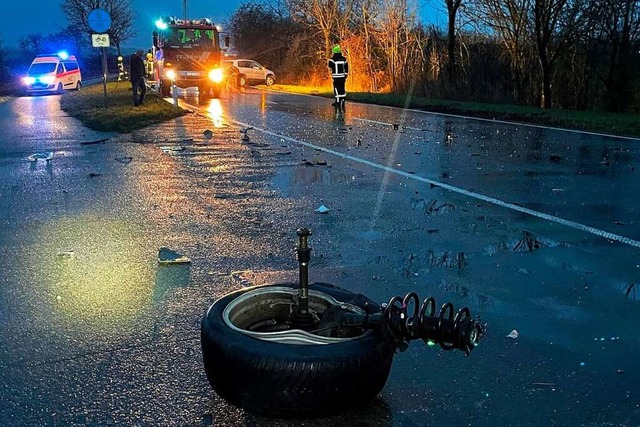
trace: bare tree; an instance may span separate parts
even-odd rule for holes
[[[513,82],[513,96],[514,100],[521,102],[524,96],[524,85],[523,81],[527,72],[532,45],[531,36],[529,32],[530,26],[529,19],[534,0],[476,0],[468,4],[464,11],[478,27],[482,28],[486,27],[496,34],[503,45],[509,60]]]
[[[26,36],[22,37],[19,41],[19,46],[21,50],[25,57],[31,58],[42,52],[41,51],[44,41],[44,35],[41,33],[31,33]]]
[[[596,7],[596,15],[600,18],[603,37],[607,41],[609,58],[608,71],[604,81],[608,94],[608,109],[615,112],[624,112],[628,110],[632,94],[630,82],[632,49],[633,42],[637,42],[640,35],[640,6],[637,0],[601,0]]]
[[[448,33],[447,49],[449,60],[448,64],[449,72],[449,78],[451,82],[454,82],[456,77],[456,16],[463,0],[445,0],[447,8],[448,16],[447,35]]]
[[[410,0],[382,0],[381,9],[376,23],[378,43],[385,53],[387,69],[392,91],[406,91],[412,83],[413,78],[419,74],[424,65],[423,50],[421,44],[420,32],[416,31],[415,4]]]
[[[68,19],[70,24],[84,29],[88,35],[95,32],[89,27],[87,19],[90,12],[97,8],[103,9],[110,14],[112,22],[111,27],[108,31],[112,44],[116,46],[119,56],[121,53],[121,44],[128,39],[132,38],[135,34],[133,27],[134,14],[131,8],[131,4],[130,0],[62,0],[61,9]]]
[[[551,83],[557,60],[565,53],[578,38],[588,14],[584,7],[586,2],[582,0],[534,0],[533,17],[535,38],[542,77],[542,87],[541,106],[547,109],[552,107]]]

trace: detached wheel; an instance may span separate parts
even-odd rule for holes
[[[210,384],[217,394],[232,404],[251,412],[274,416],[297,416],[322,415],[344,411],[364,404],[376,397],[385,385],[390,371],[395,348],[387,343],[378,331],[353,328],[347,333],[339,336],[323,336],[288,328],[286,321],[297,300],[298,286],[291,284],[278,284],[242,289],[220,298],[210,307],[202,321],[201,334],[204,367]],[[364,313],[365,302],[373,311],[379,308],[378,304],[367,298],[327,284],[312,284],[309,288],[309,307],[312,312],[322,314],[327,308],[337,305],[345,310],[360,314]]]

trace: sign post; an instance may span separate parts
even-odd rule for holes
[[[92,34],[92,43],[93,47],[100,47],[102,51],[102,70],[103,74],[102,78],[103,82],[103,88],[105,100],[107,95],[106,82],[108,73],[107,54],[107,48],[110,46],[109,35],[105,34],[111,27],[112,21],[109,13],[102,9],[97,8],[92,10],[87,17],[87,22],[89,27],[98,34]]]

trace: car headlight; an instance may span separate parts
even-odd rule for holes
[[[30,85],[34,84],[36,80],[34,77],[28,76],[23,78],[23,83],[26,85]]]
[[[223,72],[221,68],[215,68],[209,72],[209,79],[216,83],[219,83],[223,81],[224,76]]]
[[[165,75],[168,79],[173,80],[177,79],[176,78],[176,72],[173,70],[170,69],[165,71]]]
[[[49,85],[53,84],[55,81],[55,77],[53,76],[41,76],[39,79],[41,82],[46,84]]]

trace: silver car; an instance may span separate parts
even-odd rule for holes
[[[255,61],[246,59],[234,59],[232,60],[227,60],[223,61],[223,64],[234,68],[238,79],[237,83],[241,86],[244,86],[252,84],[265,84],[269,87],[275,83],[275,76],[274,72],[264,67]]]

